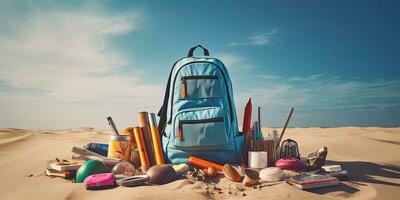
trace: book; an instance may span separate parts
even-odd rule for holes
[[[314,174],[302,174],[290,178],[287,182],[290,186],[291,185],[296,188],[304,190],[312,189],[317,188],[333,186],[338,185],[340,181],[336,178],[328,175]]]
[[[78,170],[82,165],[84,163],[78,163],[62,164],[54,163],[50,163],[49,166],[52,169],[59,171],[59,172],[74,171]]]
[[[45,170],[45,174],[46,176],[55,177],[60,177],[66,179],[73,179],[71,178],[75,177],[75,174],[77,173],[71,172],[67,172],[69,171],[62,172],[52,169],[47,169]]]

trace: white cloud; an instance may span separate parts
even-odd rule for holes
[[[343,109],[365,107],[363,106],[380,108],[393,105],[393,99],[400,99],[400,82],[396,80],[379,80],[363,81],[351,79],[345,79],[341,77],[332,77],[322,74],[316,74],[304,77],[291,77],[287,80],[283,79],[269,79],[259,82],[259,84],[246,92],[242,92],[248,96],[254,96],[262,102],[268,102],[275,106],[296,105],[306,109],[336,109],[341,108]],[[255,76],[255,78],[263,79],[262,75]],[[386,100],[386,102],[381,100]]]
[[[244,106],[248,99],[252,97],[253,108],[261,106],[263,110],[264,122],[271,126],[280,126],[281,122],[286,116],[286,112],[290,107],[294,106],[296,111],[294,123],[297,127],[311,124],[321,126],[332,126],[346,124],[346,120],[351,120],[355,121],[366,112],[373,113],[377,116],[371,116],[365,124],[372,123],[382,117],[382,113],[398,113],[400,94],[400,82],[397,80],[381,80],[383,79],[363,81],[357,78],[352,79],[336,76],[330,76],[322,74],[317,74],[306,76],[289,77],[286,79],[278,75],[264,75],[259,73],[246,82],[236,82],[235,95],[239,120],[242,120]],[[324,116],[324,124],[317,124],[320,122],[317,116],[322,113]],[[346,119],[337,119],[340,112]]]
[[[256,78],[266,79],[273,80],[277,80],[282,78],[281,76],[271,75],[265,74],[261,74],[259,75],[255,75]]]
[[[263,46],[268,45],[271,41],[274,35],[277,35],[275,34],[279,33],[279,28],[274,28],[273,30],[269,32],[265,32],[257,34],[254,35],[246,38],[242,41],[238,42],[230,42],[229,45],[232,46]]]
[[[231,68],[232,66],[236,66],[241,63],[243,62],[243,58],[237,55],[228,53],[217,53],[216,52],[215,57],[219,59],[224,63],[226,67]]]
[[[253,64],[249,62],[241,56],[237,54],[229,53],[217,53],[216,52],[215,57],[221,60],[224,64],[231,72],[235,73],[237,72],[242,73],[245,71],[256,69],[256,66]]]
[[[91,12],[83,10],[73,11],[51,10],[41,10],[41,12],[33,13],[15,23],[4,23],[9,27],[1,27],[13,34],[0,34],[0,83],[12,89],[0,91],[1,95],[2,109],[14,113],[6,106],[23,107],[28,115],[38,115],[30,108],[40,102],[44,102],[40,105],[44,108],[41,115],[46,115],[45,109],[57,103],[61,103],[56,109],[74,112],[81,112],[83,103],[89,103],[97,113],[102,119],[105,112],[111,112],[122,104],[128,104],[125,111],[133,116],[142,109],[151,109],[155,111],[154,106],[161,104],[157,100],[161,98],[163,88],[156,85],[141,84],[140,70],[130,63],[108,44],[109,38],[126,34],[141,29],[141,20],[135,12],[112,15],[101,11]],[[81,113],[80,121],[71,125],[60,122],[55,126],[94,125],[100,125],[88,120],[87,113]],[[25,126],[45,127],[42,122],[34,124],[27,122]],[[122,66],[125,70],[129,69],[129,73],[121,73]],[[2,120],[2,126],[8,125],[6,120]],[[60,117],[52,113],[47,117]],[[8,121],[12,125],[16,121]],[[64,109],[68,105],[69,109]],[[120,115],[130,115],[126,113]]]

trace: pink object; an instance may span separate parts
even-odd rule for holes
[[[304,164],[298,159],[294,158],[282,158],[284,159],[280,159],[275,163],[276,167],[277,167],[283,170],[300,170],[304,168]]]
[[[116,182],[115,176],[111,173],[104,173],[102,174],[97,174],[91,175],[86,178],[83,183],[84,183],[87,189],[97,189],[110,188],[114,186]]]

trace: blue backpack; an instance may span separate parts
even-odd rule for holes
[[[221,164],[230,163],[239,163],[241,160],[241,154],[243,147],[243,135],[239,133],[231,80],[223,63],[219,60],[215,58],[210,58],[208,50],[199,45],[190,49],[187,57],[179,60],[174,64],[169,77],[164,98],[163,104],[158,114],[160,118],[159,125],[159,129],[162,136],[163,149],[167,160],[171,163],[187,163],[188,157],[193,156]],[[204,52],[204,57],[193,57],[193,52],[198,47],[202,48]]]

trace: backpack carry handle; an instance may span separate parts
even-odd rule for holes
[[[189,50],[187,58],[188,57],[193,57],[194,50],[198,47],[202,48],[204,53],[204,56],[209,56],[209,52],[208,49],[204,48],[202,45],[198,45],[194,47],[193,47]]]

